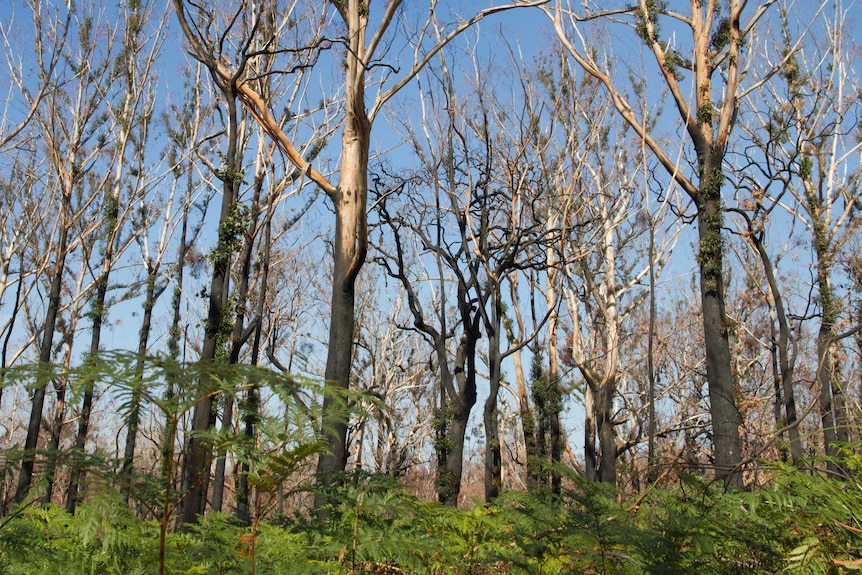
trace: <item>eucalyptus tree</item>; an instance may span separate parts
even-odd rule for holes
[[[784,239],[770,229],[782,216],[781,207],[810,234],[814,293],[813,302],[819,309],[816,368],[817,393],[826,455],[837,456],[836,442],[846,442],[850,436],[847,392],[836,359],[837,343],[858,330],[858,318],[843,312],[838,263],[849,256],[844,252],[855,242],[860,226],[858,211],[862,188],[862,151],[858,122],[861,113],[856,55],[858,47],[850,32],[850,8],[838,2],[829,13],[822,7],[816,18],[792,23],[788,14],[778,29],[780,36],[764,49],[782,53],[776,78],[745,99],[746,159],[738,185],[747,209],[744,213],[749,240],[761,256],[776,309],[779,328],[780,375],[785,401],[785,415],[794,459],[798,462],[801,448],[796,416],[793,357],[788,349],[791,342],[790,314],[782,299],[775,263],[766,252],[765,244],[772,238]],[[792,30],[812,28],[802,49],[794,50],[798,35]],[[832,458],[830,467],[837,471]]]
[[[523,117],[510,114],[510,102],[485,86],[492,72],[483,69],[475,51],[469,51],[464,59],[472,70],[450,69],[445,57],[421,79],[423,119],[421,132],[403,119],[405,132],[423,169],[400,180],[405,190],[380,194],[381,223],[388,227],[393,247],[379,247],[382,263],[407,291],[414,327],[433,344],[441,383],[437,412],[438,498],[447,505],[455,505],[460,489],[465,428],[477,396],[477,359],[487,362],[488,396],[483,407],[483,425],[485,432],[485,497],[490,500],[500,493],[502,474],[501,434],[499,427],[498,399],[503,380],[502,362],[535,339],[547,316],[529,333],[509,338],[510,347],[504,348],[505,309],[509,307],[507,283],[521,270],[543,264],[542,244],[547,231],[531,214],[540,180],[539,172],[533,169],[517,126]],[[457,75],[463,73],[474,88],[461,93]],[[422,293],[430,293],[433,311],[424,310]],[[448,300],[454,295],[455,318],[447,317]],[[460,331],[462,337],[453,351],[447,342]],[[410,272],[420,261],[424,273]],[[477,347],[481,335],[487,339],[487,346]],[[453,358],[454,370],[449,367],[447,358]]]
[[[39,145],[48,167],[42,183],[48,198],[56,194],[58,215],[51,239],[53,259],[41,333],[39,361],[46,364],[51,361],[55,333],[62,302],[67,257],[76,246],[80,249],[93,226],[82,226],[83,234],[70,238],[71,231],[92,213],[90,209],[107,180],[96,173],[112,139],[107,131],[109,126],[110,88],[118,79],[113,67],[113,50],[119,47],[111,29],[107,27],[107,14],[91,6],[84,6],[74,10],[68,5],[57,6],[55,15],[41,13],[48,7],[35,4],[33,18],[64,23],[58,33],[66,29],[77,36],[77,42],[63,47],[62,57],[67,65],[56,71],[58,88],[40,102],[33,119],[40,132]],[[37,386],[33,392],[33,400],[15,501],[22,501],[28,494],[32,480],[45,396],[45,386]],[[37,68],[46,75],[44,59],[37,55]]]
[[[250,207],[240,202],[239,192],[245,178],[238,135],[240,128],[250,135],[246,119],[255,119],[267,135],[275,136],[275,143],[287,156],[288,169],[271,177],[298,180],[300,189],[307,179],[318,181],[324,177],[308,165],[302,154],[310,161],[320,150],[320,140],[328,136],[330,103],[324,97],[320,107],[324,117],[319,118],[301,97],[308,85],[307,72],[314,69],[324,46],[331,43],[322,36],[326,22],[321,6],[291,6],[283,13],[279,3],[242,3],[235,12],[225,13],[216,5],[187,5],[177,0],[173,5],[190,46],[192,55],[206,67],[226,109],[226,151],[222,152],[222,165],[215,168],[223,185],[218,244],[213,253],[213,275],[204,342],[200,357],[202,361],[213,361],[221,348],[224,360],[230,360],[231,350],[230,336],[235,324],[233,310],[227,307],[234,300],[230,295],[231,264],[243,246],[249,223]],[[211,455],[201,433],[212,427],[213,398],[203,381],[202,399],[195,407],[182,479],[189,492],[183,507],[183,523],[191,523],[204,511]],[[280,76],[297,88],[270,93],[272,79]],[[285,133],[286,129],[307,140],[297,151]],[[264,99],[281,106],[281,120],[274,119]],[[273,188],[276,199],[286,186],[280,185]],[[314,123],[321,119],[322,133]],[[298,102],[292,99],[300,93]]]
[[[550,298],[541,317],[534,317],[531,331],[507,331],[508,347],[503,348],[504,332],[509,321],[505,310],[519,305],[517,293],[519,275],[529,271],[536,272],[548,264],[547,250],[561,239],[562,228],[548,225],[543,211],[537,210],[538,198],[549,193],[547,174],[541,168],[542,162],[537,159],[533,131],[539,118],[529,115],[527,104],[519,103],[519,94],[509,101],[498,90],[480,93],[474,114],[480,119],[466,121],[461,134],[461,140],[476,140],[479,151],[475,158],[486,163],[487,181],[479,180],[468,200],[462,192],[449,195],[454,209],[457,205],[466,214],[469,262],[468,268],[483,288],[477,292],[477,304],[488,340],[487,353],[489,392],[483,411],[486,440],[485,467],[485,498],[490,500],[498,496],[502,485],[502,458],[498,408],[499,392],[503,382],[502,364],[504,360],[534,342],[549,320],[555,317],[557,303]],[[555,417],[557,398],[553,382],[548,398],[552,406],[549,417]],[[550,450],[555,450],[553,437],[558,431],[553,424],[547,430],[551,436]],[[549,327],[556,330],[556,321]],[[470,164],[468,151],[466,165]]]
[[[750,88],[742,84],[751,54],[746,49],[756,25],[774,2],[770,1],[746,10],[748,3],[734,0],[727,3],[692,0],[686,12],[676,11],[663,2],[641,0],[633,5],[611,10],[578,12],[571,4],[559,0],[553,8],[544,8],[563,47],[585,72],[598,80],[608,91],[617,113],[628,123],[671,178],[688,196],[695,208],[698,238],[697,259],[716,475],[737,486],[742,486],[742,442],[739,429],[742,422],[735,397],[736,383],[733,376],[725,298],[724,209],[722,190],[725,178],[725,158],[736,121],[740,97]],[[651,119],[628,101],[622,86],[623,82],[611,67],[611,61],[599,61],[599,53],[592,49],[584,28],[587,21],[605,26],[603,33],[623,28],[640,41],[652,57],[650,67],[661,78],[661,88],[671,99],[683,129],[679,135],[685,144],[682,156],[650,127]],[[755,86],[758,79],[747,77],[745,82]]]
[[[457,233],[446,223],[452,214],[446,203],[445,188],[453,183],[447,176],[455,177],[452,170],[441,173],[433,169],[438,157],[433,152],[426,155],[420,136],[414,133],[414,146],[424,165],[420,178],[409,178],[395,186],[391,184],[374,196],[378,218],[372,229],[388,241],[376,241],[373,260],[402,286],[412,320],[410,329],[421,335],[434,350],[429,364],[436,373],[436,396],[434,400],[434,445],[437,469],[435,482],[438,500],[446,506],[456,507],[461,490],[464,463],[464,449],[470,414],[477,401],[477,345],[480,338],[480,317],[476,304],[474,278],[465,269],[463,246]],[[426,143],[444,155],[451,150],[445,138],[432,138]],[[433,186],[433,203],[424,197],[429,191],[419,182],[427,177]],[[425,126],[434,123],[433,116],[426,116]],[[399,194],[391,194],[391,189],[399,189]]]
[[[135,239],[128,229],[133,215],[154,183],[154,175],[147,156],[150,131],[156,100],[155,84],[156,76],[155,64],[160,55],[167,28],[167,10],[144,2],[131,1],[118,8],[123,35],[116,39],[117,53],[107,60],[110,70],[104,84],[115,83],[121,85],[115,102],[109,102],[108,111],[111,123],[107,130],[110,135],[109,166],[101,187],[100,223],[102,234],[98,241],[97,263],[93,266],[94,291],[90,306],[91,327],[88,360],[95,360],[100,350],[103,328],[109,312],[109,280],[119,259]],[[89,380],[85,382],[74,448],[82,456],[86,448],[96,383]],[[76,464],[72,467],[65,508],[73,514],[80,497],[79,485],[84,469]],[[85,250],[84,257],[90,261],[94,254],[93,246]]]
[[[302,218],[314,202],[317,195],[316,190],[299,206],[291,205],[291,214],[275,222],[277,205],[291,203],[291,199],[302,191],[305,175],[292,165],[283,174],[274,157],[276,143],[267,141],[265,127],[258,125],[256,131],[256,146],[253,177],[250,183],[250,197],[245,198],[247,214],[241,245],[237,252],[233,280],[235,287],[231,300],[232,325],[225,341],[226,361],[231,364],[239,363],[242,350],[251,340],[250,363],[257,366],[261,358],[264,305],[268,296],[268,279],[275,248]],[[279,64],[276,53],[266,53],[264,47],[256,44],[284,32],[276,32],[279,26],[278,15],[273,9],[262,12],[262,33],[253,39],[252,48],[260,52],[253,65],[257,75],[255,86],[257,94],[270,102],[277,93],[286,110],[296,109],[306,99],[309,86],[301,73],[296,78],[272,73]],[[255,382],[248,382],[245,401],[239,404],[244,408],[245,440],[254,444],[255,422],[259,416],[259,390]],[[312,146],[305,155],[307,162],[315,161],[331,134],[331,122],[323,121],[312,131],[305,134]],[[221,512],[226,466],[224,450],[217,459],[212,496],[212,509]],[[229,434],[233,425],[234,397],[225,395],[222,416],[222,429]],[[312,68],[319,54],[312,50],[303,54],[292,66],[300,70]],[[247,486],[241,486],[240,498],[247,496]],[[239,483],[244,483],[246,478],[240,470]],[[240,466],[248,468],[246,460]],[[279,227],[273,234],[274,223]]]
[[[325,378],[331,390],[349,389],[355,317],[355,281],[367,255],[367,229],[368,163],[371,147],[371,128],[383,106],[404,88],[440,49],[476,22],[489,15],[515,7],[539,5],[547,0],[514,3],[486,8],[467,20],[457,19],[454,25],[445,28],[438,20],[438,3],[431,2],[414,34],[405,34],[393,25],[401,14],[402,2],[397,0],[381,5],[358,0],[327,2],[335,11],[339,27],[334,38],[326,38],[319,34],[302,37],[294,34],[280,43],[276,37],[265,38],[263,51],[292,56],[298,53],[316,52],[322,47],[343,46],[343,58],[338,85],[343,109],[340,125],[342,132],[338,184],[334,185],[320,172],[313,168],[287,134],[273,115],[272,103],[263,99],[245,73],[247,63],[258,55],[249,51],[251,37],[261,31],[259,13],[266,4],[243,5],[231,15],[231,21],[250,33],[232,48],[233,56],[240,65],[230,68],[224,60],[225,36],[215,44],[203,36],[210,11],[206,6],[174,0],[176,12],[194,55],[209,68],[215,81],[230,86],[296,167],[327,194],[335,212],[330,323]],[[329,452],[319,458],[318,476],[328,482],[334,473],[344,470],[347,458],[346,444],[347,422],[331,408],[336,392],[332,391],[324,400],[325,415],[323,423],[329,438]],[[392,47],[397,40],[412,51],[412,61],[401,70]],[[325,13],[326,3],[309,9],[317,14],[315,22],[333,24]],[[365,94],[370,82],[379,88],[373,101],[369,103]],[[293,22],[301,21],[301,16],[288,8],[282,16],[285,22],[289,13]],[[200,27],[186,16],[193,12],[195,18],[202,18]],[[318,498],[318,508],[325,503],[325,498]]]
[[[188,76],[182,90],[182,104],[169,104],[157,119],[168,137],[164,153],[170,185],[166,185],[163,193],[153,192],[139,203],[132,223],[136,242],[139,249],[144,276],[142,280],[143,294],[141,323],[139,331],[134,385],[124,410],[126,417],[126,434],[119,466],[120,483],[128,495],[131,487],[137,449],[138,434],[142,413],[145,408],[143,383],[147,357],[150,353],[152,336],[164,335],[167,339],[166,352],[173,360],[181,361],[179,346],[182,330],[178,327],[182,317],[181,306],[187,266],[192,263],[194,275],[201,266],[195,257],[195,249],[213,193],[210,181],[214,175],[199,173],[197,154],[203,153],[200,140],[206,139],[207,106],[200,85],[201,70],[198,66],[187,66]],[[172,284],[173,288],[169,309],[171,320],[164,334],[159,334],[153,321],[159,299]],[[165,391],[166,399],[173,397],[173,382],[169,380]],[[174,465],[165,458],[163,465]],[[138,166],[137,171],[142,174],[143,168]],[[172,250],[176,259],[170,260]]]
[[[249,47],[244,36],[246,22],[235,17],[248,12],[248,5],[240,6],[233,18],[220,19],[215,6],[208,8],[200,6],[198,16],[221,25],[217,30],[211,25],[197,29],[197,23],[190,24],[185,18],[184,7],[178,2],[175,9],[192,43],[192,55],[206,67],[211,77],[223,124],[223,147],[218,152],[220,159],[218,163],[204,156],[198,156],[221,183],[221,205],[218,218],[217,241],[209,257],[212,266],[209,287],[206,291],[207,310],[199,359],[204,364],[226,359],[229,334],[233,317],[229,308],[231,295],[230,272],[236,253],[242,245],[247,222],[248,208],[240,200],[240,190],[245,178],[242,165],[248,129],[237,92],[237,80],[249,64],[249,57],[245,52]],[[182,523],[193,523],[205,510],[210,479],[211,452],[202,434],[213,428],[215,413],[214,383],[202,380],[199,384],[201,400],[195,404],[182,472],[182,487],[186,493],[182,508]],[[218,75],[217,66],[235,68],[229,73]],[[194,35],[191,30],[200,30],[200,34]],[[213,58],[220,58],[218,65]]]
[[[589,96],[574,101],[573,106],[557,102],[551,107],[560,115],[556,120],[564,127],[569,158],[552,177],[566,204],[579,204],[582,210],[578,221],[573,221],[561,243],[561,263],[564,277],[563,290],[571,323],[567,345],[571,361],[584,380],[585,412],[585,471],[587,479],[614,484],[617,478],[617,457],[631,448],[639,438],[619,441],[617,430],[622,417],[617,406],[623,382],[631,377],[633,366],[622,356],[632,317],[638,313],[649,293],[641,287],[651,268],[659,274],[675,238],[672,227],[651,253],[642,249],[650,229],[650,220],[644,213],[648,164],[638,138],[627,125],[614,117],[609,100],[596,93],[598,87],[593,79],[587,79],[580,89]],[[562,91],[577,92],[579,88],[573,74],[567,73],[558,81]]]

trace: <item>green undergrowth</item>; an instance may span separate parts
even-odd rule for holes
[[[673,485],[652,489],[635,497],[623,498],[605,486],[588,484],[571,475],[563,494],[509,492],[493,504],[455,510],[415,499],[390,478],[356,474],[325,495],[331,502],[326,520],[306,515],[271,517],[253,530],[225,514],[212,514],[186,532],[170,533],[166,539],[165,572],[175,574],[424,574],[443,575],[614,573],[737,574],[780,573],[850,573],[862,570],[862,483],[857,479],[838,481],[776,465],[772,471],[772,486],[753,492],[725,492],[718,486],[687,475]],[[104,494],[82,505],[75,517],[54,506],[21,508],[0,521],[0,574],[149,574],[158,572],[159,524],[137,519],[119,496]],[[845,464],[854,478],[862,467],[858,457],[849,452]]]

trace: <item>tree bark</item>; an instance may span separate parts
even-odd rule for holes
[[[485,501],[490,502],[499,496],[502,486],[502,458],[501,439],[499,427],[498,400],[501,378],[501,366],[502,358],[500,350],[500,335],[502,314],[500,286],[496,284],[491,293],[491,312],[490,323],[486,326],[488,341],[489,392],[484,405],[483,418],[486,438],[484,486],[485,490]]]
[[[698,209],[697,219],[699,239],[698,259],[702,308],[702,323],[706,356],[706,368],[712,420],[712,427],[716,474],[738,488],[742,486],[741,459],[740,415],[736,405],[736,388],[731,366],[729,336],[725,308],[725,290],[723,276],[723,242],[722,231],[723,217],[720,194],[721,171],[719,167],[713,167],[709,161],[704,171],[704,180],[709,186]]]
[[[204,340],[199,361],[205,366],[215,361],[218,348],[224,336],[223,321],[229,296],[230,282],[229,271],[236,231],[228,222],[237,216],[237,188],[239,183],[240,165],[238,150],[237,112],[235,87],[224,87],[228,113],[227,149],[222,177],[223,193],[219,222],[218,242],[213,256],[213,272],[210,286],[208,312],[205,327]],[[209,446],[200,433],[210,430],[214,404],[214,388],[208,377],[204,374],[198,384],[198,399],[193,411],[191,433],[185,455],[182,484],[188,489],[182,504],[181,523],[186,526],[195,523],[204,512],[207,498],[206,487],[208,483],[212,454]]]
[[[364,110],[364,70],[360,70],[361,64],[349,56],[347,74],[348,78],[347,109],[342,141],[342,162],[340,183],[337,189],[329,194],[335,209],[335,233],[330,324],[325,375],[328,390],[323,403],[323,431],[327,438],[329,452],[320,456],[317,469],[318,480],[329,486],[337,474],[344,471],[348,459],[347,442],[347,415],[338,405],[347,399],[353,354],[355,310],[355,281],[360,268],[364,262],[367,250],[367,224],[366,219],[368,154],[370,139],[370,124]],[[320,509],[326,502],[325,496],[319,495],[315,499],[315,508]],[[358,11],[354,18],[360,18]]]
[[[39,363],[46,364],[51,361],[53,340],[60,304],[62,283],[67,253],[68,229],[71,216],[71,201],[72,191],[69,183],[63,193],[59,226],[59,234],[49,293],[39,357]],[[19,475],[15,498],[15,503],[21,503],[27,496],[31,486],[35,460],[35,454],[41,426],[44,403],[46,382],[39,382],[33,393],[31,412],[24,447],[24,456]]]

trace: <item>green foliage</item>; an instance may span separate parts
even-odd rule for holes
[[[231,255],[239,251],[242,246],[245,233],[250,221],[250,209],[247,205],[237,202],[230,204],[228,213],[225,218],[220,221],[219,228],[219,244],[207,255],[214,265],[226,265]]]
[[[223,181],[230,181],[237,185],[247,183],[244,181],[245,175],[244,170],[238,170],[230,168],[227,164],[227,159],[223,152],[219,151],[221,162],[220,168],[215,170],[216,177]]]
[[[646,5],[646,10],[639,7],[635,12],[635,26],[636,32],[641,39],[648,44],[659,41],[661,29],[658,21],[658,17],[667,7],[667,2],[662,0],[647,0]]]
[[[776,487],[763,493],[763,498],[774,508],[781,511],[776,514],[782,519],[782,528],[792,539],[793,546],[785,556],[787,573],[835,574],[862,571],[862,479],[862,458],[859,454],[860,444],[840,447],[841,455],[837,463],[848,470],[849,479],[843,481],[827,478],[820,475],[803,473],[786,466],[779,466],[776,478]]]
[[[407,573],[435,575],[537,574],[591,573],[612,574],[664,573],[687,574],[847,573],[858,569],[862,553],[862,484],[858,479],[838,481],[780,465],[774,469],[774,486],[755,493],[723,492],[720,485],[686,475],[669,488],[651,488],[636,501],[625,501],[608,485],[587,483],[572,472],[565,472],[568,487],[558,497],[546,491],[506,493],[492,506],[478,505],[470,509],[449,509],[411,497],[394,478],[358,472],[345,477],[341,486],[327,488],[329,519],[302,516],[274,518],[253,533],[226,514],[212,514],[185,533],[169,533],[166,541],[168,574],[249,574],[254,556],[255,572],[305,574]],[[155,572],[159,525],[137,520],[118,496],[102,495],[82,505],[75,517],[56,507],[24,508],[0,524],[0,572],[18,575],[42,573],[150,573]],[[857,475],[862,467],[862,458],[847,449],[841,463]]]
[[[61,508],[51,505],[40,508],[27,508],[0,527],[0,572],[11,575],[58,573],[65,575],[104,573],[130,574],[151,572],[147,567],[147,557],[156,556],[157,538],[154,531],[134,517],[123,500],[117,496],[104,494],[80,508],[74,517]]]
[[[714,51],[718,52],[730,43],[732,35],[732,26],[729,18],[722,18],[719,23],[716,29],[713,33],[710,40],[710,46]]]
[[[88,461],[103,471],[104,489],[81,505],[74,517],[56,506],[37,507],[31,500],[0,521],[0,573],[15,575],[55,573],[66,575],[155,573],[159,568],[159,538],[165,539],[164,572],[184,575],[274,573],[308,574],[411,573],[419,575],[488,575],[492,573],[542,575],[573,573],[616,574],[666,573],[687,574],[848,573],[862,569],[862,461],[859,444],[842,446],[839,464],[849,475],[841,480],[779,464],[765,470],[771,485],[754,492],[724,492],[722,483],[682,474],[674,485],[649,488],[635,499],[627,499],[608,485],[591,483],[561,466],[553,470],[564,477],[564,488],[558,496],[544,490],[505,493],[492,505],[477,505],[469,509],[450,509],[412,497],[394,478],[357,471],[324,488],[328,507],[320,518],[301,513],[267,519],[250,527],[225,514],[211,514],[182,534],[165,530],[177,496],[170,491],[166,508],[163,478],[135,475],[131,493],[138,505],[153,510],[159,521],[140,521],[109,482],[110,466]],[[5,371],[4,380],[42,385],[59,374],[75,386],[89,377],[112,385],[121,398],[136,388],[143,400],[159,407],[169,420],[176,421],[197,401],[192,382],[204,375],[214,382],[216,393],[237,393],[252,382],[272,388],[288,407],[285,421],[261,415],[259,449],[240,434],[214,433],[207,438],[215,446],[230,448],[249,468],[249,481],[259,492],[255,517],[265,517],[284,483],[325,445],[315,428],[316,414],[292,399],[299,388],[311,386],[259,368],[210,364],[182,366],[163,357],[149,357],[135,379],[135,355],[104,354],[74,370],[42,365]],[[177,380],[177,394],[168,400],[158,390],[169,377]],[[346,418],[356,398],[341,397]],[[824,460],[809,462],[810,471],[823,466]],[[537,361],[532,374],[539,381],[541,364]]]

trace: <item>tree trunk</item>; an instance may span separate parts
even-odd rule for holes
[[[535,394],[536,386],[540,384],[541,370],[541,365],[539,365],[539,374],[534,374],[535,370],[531,370],[531,387],[534,392],[534,402],[531,408],[521,356],[521,351],[514,355],[515,374],[518,391],[519,414],[521,419],[521,426],[524,444],[526,483],[529,490],[542,485],[542,463],[544,456],[542,449],[544,442],[544,429],[541,419],[541,415],[544,411],[544,396]],[[533,349],[533,366],[539,356],[538,349]],[[512,335],[510,341],[514,339]]]
[[[204,340],[199,361],[205,365],[215,361],[217,350],[224,335],[223,320],[229,296],[230,279],[229,275],[230,263],[235,243],[237,230],[230,222],[238,217],[237,193],[240,177],[240,166],[238,150],[236,94],[231,90],[225,89],[228,118],[227,149],[224,172],[221,176],[223,183],[223,193],[219,224],[218,242],[213,258],[213,272],[209,295],[208,313],[205,326]],[[209,378],[204,374],[198,384],[198,400],[193,411],[191,432],[184,460],[182,483],[188,490],[183,501],[181,519],[182,525],[191,525],[205,512],[206,488],[208,481],[212,455],[209,446],[199,434],[211,428],[214,399],[214,390]]]
[[[131,492],[131,483],[140,417],[141,402],[143,391],[141,387],[145,366],[145,362],[152,323],[153,310],[156,301],[165,289],[157,289],[156,281],[158,272],[158,265],[148,264],[148,272],[145,299],[143,305],[143,313],[142,324],[139,333],[139,340],[132,393],[130,400],[129,412],[126,424],[127,430],[124,446],[123,457],[120,469],[120,481],[122,489],[126,495],[127,503]]]
[[[595,442],[596,435],[595,414],[595,395],[592,387],[589,382],[585,381],[584,386],[585,405],[584,436],[585,478],[591,482],[595,482],[598,477],[598,459]]]
[[[657,477],[657,456],[655,447],[656,433],[656,412],[655,408],[656,392],[655,343],[657,310],[656,297],[656,277],[655,268],[656,264],[655,251],[655,221],[650,214],[649,229],[649,293],[647,357],[648,395],[648,441],[647,464],[647,479],[649,483],[653,483]]]
[[[614,428],[613,415],[613,398],[616,384],[615,377],[603,382],[595,399],[596,415],[596,425],[599,439],[600,457],[598,468],[597,479],[604,483],[615,485],[616,475],[617,447]]]
[[[262,258],[260,277],[260,289],[257,301],[256,322],[250,360],[251,365],[258,365],[262,340],[263,319],[270,265],[272,238],[272,219],[276,196],[270,194],[264,228],[263,246],[261,250]],[[248,389],[242,419],[243,419],[245,440],[251,445],[255,444],[256,430],[260,415],[260,398],[257,382],[251,382]],[[248,478],[250,468],[247,461],[241,461],[236,482],[236,493],[237,503],[236,514],[239,520],[246,524],[250,524],[251,518],[249,502],[251,493]]]
[[[84,392],[73,454],[72,465],[70,469],[70,481],[67,492],[66,509],[68,513],[73,514],[79,501],[79,489],[85,473],[84,465],[86,444],[95,391],[95,380],[85,375]],[[109,275],[110,269],[113,264],[113,254],[114,234],[110,233],[108,240],[103,263],[103,269],[97,283],[96,296],[92,303],[92,309],[91,313],[93,317],[89,355],[86,361],[98,361],[102,327],[106,313],[105,309]],[[76,462],[76,457],[81,460]]]
[[[342,159],[339,187],[329,194],[335,210],[335,232],[330,324],[325,375],[327,392],[324,398],[322,431],[327,438],[329,452],[320,456],[317,468],[318,480],[324,485],[330,485],[337,474],[345,470],[348,456],[347,445],[347,414],[336,406],[347,398],[343,396],[349,389],[349,378],[352,364],[355,312],[355,279],[365,260],[367,249],[367,176],[371,126],[364,109],[364,71],[355,56],[347,56],[347,71],[346,114],[342,139]],[[361,27],[358,20],[367,18],[351,9],[349,15],[357,20],[347,25],[356,37],[351,37],[351,46],[360,49],[364,44],[364,23]],[[315,498],[315,508],[319,509],[326,504],[326,497],[319,493]]]
[[[62,283],[67,253],[68,229],[71,212],[71,186],[67,186],[63,194],[59,227],[59,234],[56,253],[56,261],[52,271],[52,279],[49,293],[40,351],[39,362],[45,365],[51,361],[53,341],[60,302]],[[15,503],[21,503],[28,495],[32,481],[36,451],[42,419],[46,382],[39,382],[34,392],[24,448],[24,455],[18,480],[15,498]]]
[[[226,473],[227,450],[223,448],[219,450],[216,462],[212,483],[211,507],[213,512],[222,512],[223,508],[224,488]],[[233,433],[233,423],[234,399],[233,394],[225,394],[222,421],[222,433],[229,434]]]
[[[826,233],[815,224],[814,244],[817,261],[817,275],[816,280],[822,315],[817,340],[818,362],[816,376],[819,392],[819,403],[826,455],[828,468],[831,472],[840,473],[844,470],[834,460],[839,455],[834,442],[847,442],[849,437],[842,413],[844,406],[843,392],[835,374],[833,353],[835,329],[838,313],[830,278],[831,266],[830,248],[825,239]]]
[[[8,346],[13,333],[16,320],[21,307],[22,294],[24,290],[24,283],[23,279],[25,274],[24,252],[21,250],[17,252],[19,259],[19,268],[17,286],[14,300],[8,322],[8,328],[3,338],[2,346],[0,346],[0,406],[2,406],[3,391],[5,388],[5,372],[7,367]],[[6,467],[0,474],[3,480],[0,484],[0,491],[5,484]],[[4,500],[0,499],[0,516],[4,515],[2,512],[3,501]],[[11,256],[6,264],[11,266]]]
[[[772,304],[778,325],[777,338],[773,332],[774,347],[777,352],[778,370],[774,370],[777,384],[776,393],[776,401],[783,399],[784,415],[784,425],[788,427],[789,444],[793,463],[798,466],[803,463],[802,445],[798,426],[793,383],[794,375],[794,362],[790,355],[791,331],[774,268],[761,239],[756,233],[750,233],[748,238],[760,257],[772,298]],[[780,405],[776,407],[780,414]]]
[[[454,366],[454,377],[457,388],[457,396],[448,398],[442,407],[440,418],[444,418],[445,428],[442,446],[438,444],[438,475],[437,479],[438,499],[444,506],[457,507],[460,494],[463,471],[464,446],[470,414],[477,400],[477,391],[475,369],[475,357],[477,334],[474,325],[464,324],[465,331],[459,344]],[[451,380],[452,376],[447,367],[440,365],[445,368],[445,373],[441,371],[441,380],[447,377]],[[445,362],[446,354],[445,345],[438,345],[438,358],[442,352]],[[445,381],[440,382],[446,389]]]
[[[548,371],[546,375],[547,383],[547,395],[545,399],[547,415],[548,455],[552,468],[550,472],[550,486],[552,493],[559,495],[561,488],[561,474],[558,467],[562,460],[563,437],[560,416],[562,409],[562,393],[558,370],[557,327],[559,322],[558,301],[558,262],[559,258],[557,250],[552,246],[547,252],[548,267],[547,272],[547,286],[545,291],[548,309],[551,310],[548,319]],[[558,217],[554,215],[547,223],[547,228],[549,235],[556,229]]]
[[[55,392],[57,397],[49,442],[47,447],[48,457],[45,473],[46,490],[42,499],[43,504],[52,502],[54,487],[55,474],[65,415],[66,405],[66,394],[68,386],[68,370],[71,364],[71,355],[74,339],[74,328],[67,333],[68,339],[66,353],[64,359],[64,372],[58,380],[54,381]]]
[[[723,243],[722,230],[723,218],[720,192],[722,175],[719,167],[706,164],[701,182],[702,201],[698,207],[699,252],[698,256],[702,309],[702,322],[706,355],[706,368],[709,392],[715,460],[716,476],[737,487],[742,487],[741,459],[740,415],[736,405],[736,389],[732,371],[728,329],[725,311],[725,290],[723,280]]]
[[[238,365],[242,348],[250,335],[246,330],[246,308],[248,300],[254,246],[260,213],[260,198],[265,172],[259,169],[263,143],[261,139],[258,155],[258,168],[255,175],[251,205],[251,215],[245,230],[242,252],[239,259],[241,263],[236,291],[237,295],[235,307],[236,310],[232,333],[230,337],[230,350],[228,360],[229,365]],[[213,482],[212,507],[214,511],[222,512],[224,485],[226,474],[227,449],[221,449],[216,460],[216,465]],[[233,434],[233,413],[235,401],[234,394],[225,396],[224,412],[222,418],[222,433]]]
[[[500,495],[502,484],[502,459],[501,440],[499,426],[498,399],[501,377],[500,331],[501,323],[501,296],[500,291],[498,287],[493,290],[491,304],[493,308],[491,312],[491,323],[487,326],[488,337],[489,393],[484,405],[483,418],[486,440],[484,486],[485,490],[485,502],[491,502]]]

